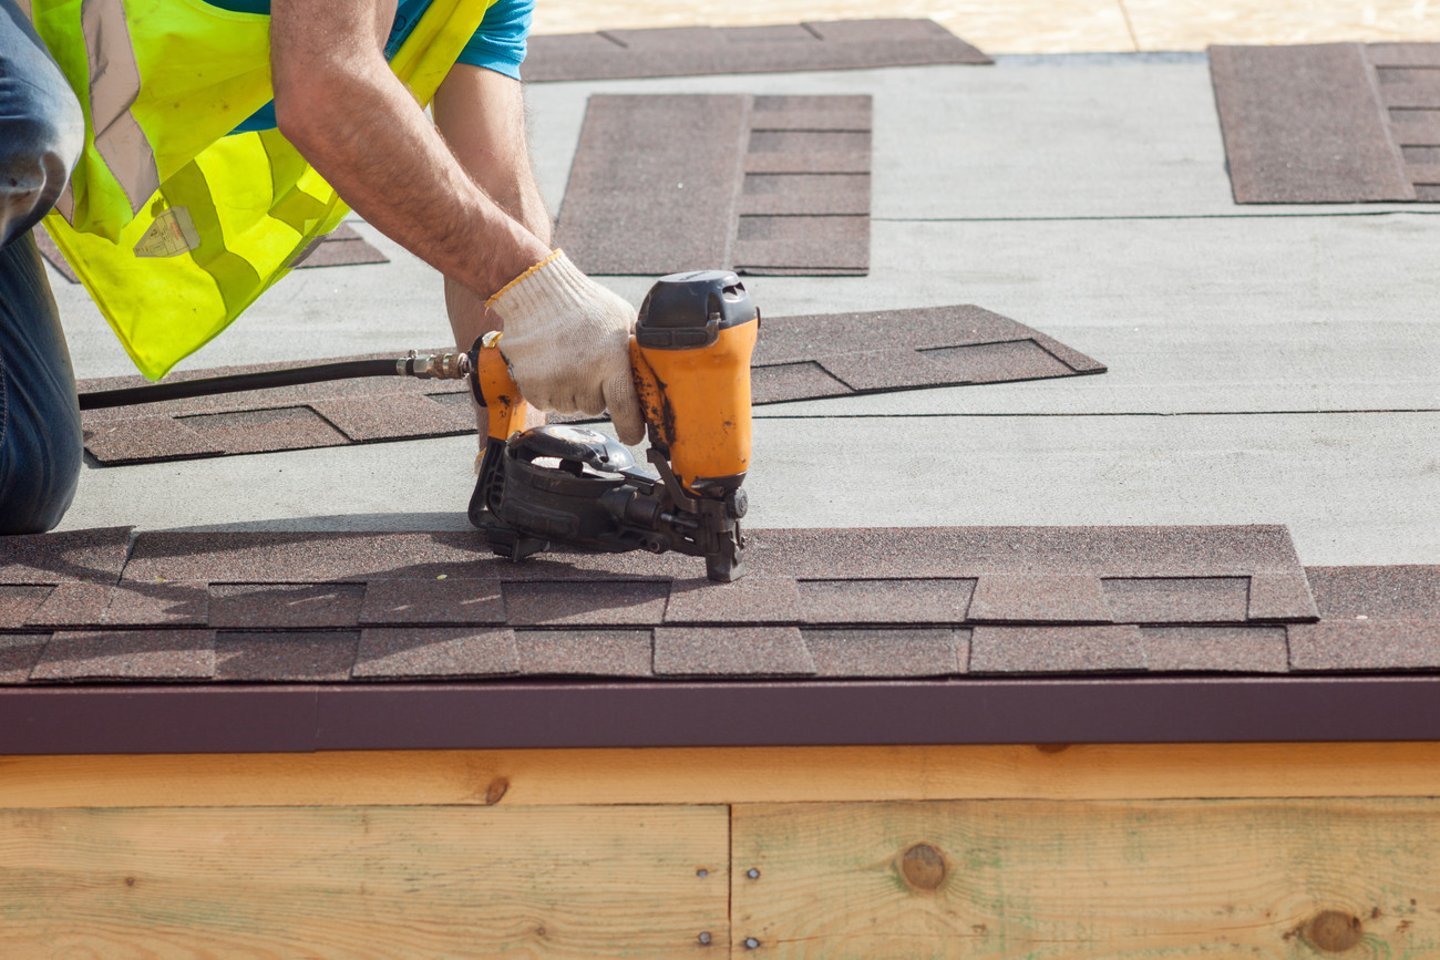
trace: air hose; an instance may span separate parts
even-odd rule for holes
[[[152,384],[142,386],[89,392],[78,395],[80,410],[89,410],[322,382],[365,377],[390,376],[414,377],[424,379],[468,379],[472,368],[470,356],[464,352],[421,356],[412,351],[404,357],[337,361],[301,367]]]

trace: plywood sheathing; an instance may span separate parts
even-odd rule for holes
[[[136,539],[123,568],[111,560],[108,582],[79,582],[73,573],[118,532],[7,539],[0,547],[12,577],[0,589],[6,682],[91,679],[241,679],[283,681],[530,676],[672,677],[888,677],[1176,672],[1255,673],[1440,668],[1440,567],[1319,568],[1314,596],[1283,527],[1014,527],[757,531],[751,535],[749,576],[733,585],[713,585],[699,576],[699,560],[680,556],[551,554],[517,565],[491,557],[478,536],[462,533],[404,534],[144,533]]]
[[[850,275],[868,272],[872,102],[870,95],[758,96],[727,94],[592,95],[557,222],[555,241],[587,273],[619,275],[664,275],[706,265],[757,274]]]
[[[1347,43],[1296,47],[1216,47],[1211,49],[1210,62],[1234,195],[1237,203],[1303,203],[1440,200],[1440,69],[1440,45],[1419,43],[1363,44]]]
[[[978,307],[965,305],[889,311],[766,318],[751,370],[755,404],[930,386],[993,383],[1105,372],[1103,364],[1030,327]],[[410,380],[396,377],[357,379],[91,411],[82,414],[86,450],[104,466],[473,433],[476,428],[466,383]],[[178,372],[174,380],[281,369],[276,364]],[[143,385],[142,378],[130,377],[82,381],[81,392]],[[888,344],[884,352],[868,349],[880,340]]]
[[[522,71],[526,82],[590,80],[719,74],[788,72],[943,64],[989,64],[991,59],[935,22],[927,19],[875,19],[730,27],[691,26],[674,28],[614,29],[599,32],[533,36]]]

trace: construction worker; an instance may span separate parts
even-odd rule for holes
[[[639,442],[644,428],[630,375],[627,346],[635,309],[549,248],[550,223],[529,168],[519,76],[533,0],[293,0],[89,0],[83,5],[40,0],[0,1],[0,533],[40,532],[57,525],[74,495],[82,451],[74,381],[54,301],[30,230],[54,208],[46,224],[141,370],[155,376],[217,333],[289,267],[296,253],[340,220],[348,207],[443,273],[449,318],[458,346],[467,347],[484,331],[504,327],[504,351],[524,396],[539,409],[597,414],[608,408],[622,441]],[[421,105],[433,94],[433,124]]]

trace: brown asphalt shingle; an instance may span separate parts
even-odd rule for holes
[[[311,682],[496,677],[903,678],[1007,674],[1353,672],[1440,669],[1440,566],[1322,567],[1304,571],[1283,528],[1255,527],[1038,527],[761,530],[749,533],[748,577],[727,586],[703,580],[700,560],[676,554],[546,554],[517,565],[492,556],[477,533],[366,534],[146,533],[137,538],[120,582],[123,545],[114,531],[0,540],[8,565],[0,595],[6,635],[0,666],[8,684],[58,680]],[[97,556],[112,567],[108,583],[62,579],[96,570]]]
[[[991,59],[932,20],[872,19],[738,27],[695,27],[617,30],[583,34],[542,35],[531,38],[523,72],[526,82],[563,81],[768,72],[833,70],[933,64],[989,64]]]
[[[1440,45],[1332,43],[1302,46],[1246,47],[1212,46],[1210,64],[1234,196],[1237,203],[1293,203],[1437,200],[1434,186],[1440,179],[1425,151],[1440,146],[1440,81],[1435,70]]]

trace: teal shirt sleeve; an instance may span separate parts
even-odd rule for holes
[[[488,9],[479,27],[458,58],[459,62],[491,70],[515,79],[520,79],[520,68],[526,54],[526,43],[533,17],[534,0],[498,0]]]

